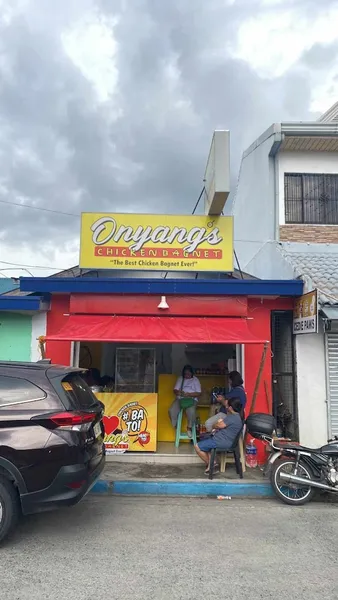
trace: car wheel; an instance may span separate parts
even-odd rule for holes
[[[12,483],[4,477],[0,477],[0,542],[9,535],[16,525],[19,517],[20,512],[17,492]]]

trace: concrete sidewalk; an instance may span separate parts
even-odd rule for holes
[[[233,465],[228,465],[224,474],[218,473],[211,482],[204,473],[203,465],[172,465],[137,463],[131,463],[119,461],[107,463],[104,471],[99,482],[95,483],[92,493],[98,493],[128,495],[157,495],[180,496],[214,496],[218,495],[240,497],[265,497],[274,496],[269,481],[264,480],[262,472],[259,468],[251,469],[244,474],[244,479],[240,480]]]

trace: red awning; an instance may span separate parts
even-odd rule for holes
[[[109,342],[187,343],[218,343],[229,344],[252,343],[262,343],[267,340],[257,338],[249,331],[247,319],[241,318],[217,318],[179,317],[107,316],[71,315],[57,334],[47,335],[47,341],[86,341]]]

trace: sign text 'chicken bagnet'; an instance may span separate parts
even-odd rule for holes
[[[233,271],[233,222],[232,217],[153,215],[83,213],[81,217],[81,239],[80,268],[175,271]]]

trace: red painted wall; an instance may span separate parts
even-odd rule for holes
[[[293,306],[293,299],[274,299],[276,300],[248,298],[248,326],[251,332],[261,338],[263,337],[270,342],[265,362],[254,410],[256,412],[268,413],[268,405],[267,394],[271,406],[272,398],[272,377],[271,342],[271,311],[276,310],[292,310]],[[247,344],[244,349],[245,388],[247,393],[248,401],[246,415],[250,412],[251,403],[256,381],[258,374],[263,351],[263,345],[251,345]],[[258,458],[260,463],[264,462],[265,456],[265,452],[263,444],[255,442],[258,449]]]
[[[224,304],[228,306],[229,310],[228,316],[234,316],[236,311],[247,313],[249,318],[248,325],[253,334],[261,338],[263,337],[270,341],[271,337],[271,310],[291,310],[293,306],[293,299],[267,299],[243,298],[241,307],[237,298],[224,298]],[[95,302],[95,298],[84,294],[81,301],[78,296],[58,295],[52,295],[51,309],[47,317],[47,335],[55,333],[63,326],[70,312],[80,312],[80,308],[87,306],[90,298]],[[255,379],[257,375],[262,351],[262,345],[247,345],[245,349],[245,372],[246,386],[249,398],[252,397]],[[55,362],[61,362],[69,365],[70,353],[70,342],[47,342],[47,355]],[[110,301],[115,313],[127,314],[122,310],[134,313],[136,309],[134,297],[129,305],[125,296],[121,302],[121,296],[114,302],[114,296],[104,296],[104,307],[98,299],[97,308],[106,311],[108,302]],[[269,392],[271,395],[271,350],[266,360],[256,407],[262,410],[266,409],[264,386],[264,379],[267,383]],[[208,297],[195,297],[186,302],[184,308],[185,314],[196,314],[192,307],[196,304],[201,310],[200,315],[207,315],[214,309],[215,301],[212,297],[208,308]],[[137,301],[139,314],[147,314],[157,301],[159,297],[138,296]],[[173,310],[183,311],[183,302],[168,297],[169,304],[173,303]],[[89,311],[93,314],[93,308]]]
[[[158,308],[160,300],[160,296],[148,296],[97,294],[73,294],[70,298],[70,313],[73,314],[110,315],[114,314],[129,315],[135,315],[139,314],[160,316],[164,314],[174,316],[218,316],[239,317],[247,315],[247,298],[212,296],[205,297],[201,296],[190,297],[184,296],[168,296],[167,301],[169,308],[164,311]]]
[[[252,333],[261,339],[262,337],[271,343],[271,310],[293,310],[293,299],[269,299],[243,298],[243,310],[247,311],[249,320],[248,326]],[[247,344],[244,350],[244,372],[245,386],[248,398],[247,414],[249,413],[256,380],[258,373],[263,350],[263,344]],[[47,334],[56,333],[64,324],[70,309],[70,296],[54,295],[52,299],[51,309],[47,317]],[[272,377],[271,346],[269,345],[255,407],[255,412],[268,412],[268,406],[265,388],[265,382],[270,404],[272,400]],[[52,363],[70,364],[71,343],[67,342],[47,342],[47,357],[52,359]],[[185,311],[189,314],[196,314],[191,312],[191,307],[199,303],[201,314],[208,314],[208,297],[189,298],[188,304],[185,299]],[[158,301],[158,297],[140,296],[137,299],[139,314],[148,314],[151,307]],[[121,298],[114,303],[114,296],[106,296],[104,300],[105,307],[110,300],[115,308],[114,312],[117,313],[116,307],[120,306],[120,311],[126,314],[126,310],[135,311],[135,299],[131,300],[129,304],[121,304]],[[77,310],[89,304],[84,294],[82,300],[72,300],[72,308]],[[265,452],[262,444],[256,442],[258,449],[259,462],[264,462]],[[223,303],[228,304],[230,310],[234,310],[233,304],[229,303],[229,299],[225,298]],[[181,311],[183,304],[181,303],[176,305],[177,310]],[[172,301],[171,297],[168,297],[169,305]],[[101,301],[98,300],[96,306],[98,307]],[[211,307],[215,306],[211,302]]]
[[[67,319],[65,315],[69,314],[69,295],[53,295],[51,302],[51,309],[47,314],[47,336],[58,332],[65,323]],[[70,365],[71,342],[46,342],[46,357],[52,360],[54,364]]]

